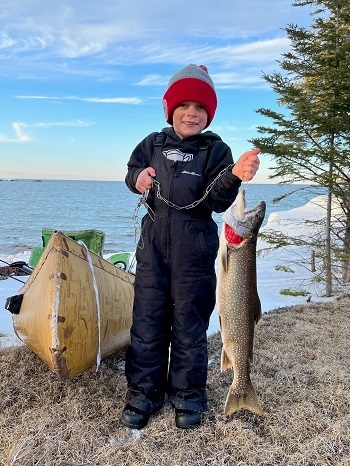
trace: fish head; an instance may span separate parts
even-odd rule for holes
[[[241,190],[233,203],[224,213],[222,219],[224,224],[226,240],[229,245],[232,241],[229,240],[229,236],[234,237],[234,234],[241,238],[241,242],[246,239],[251,238],[256,238],[265,216],[266,208],[266,203],[263,201],[253,208],[248,210],[246,208],[245,191]]]

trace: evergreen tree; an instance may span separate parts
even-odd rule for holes
[[[282,71],[262,76],[279,96],[277,102],[284,109],[281,113],[262,107],[256,112],[271,119],[272,126],[258,126],[258,131],[262,136],[252,140],[255,146],[260,147],[262,152],[270,154],[275,164],[270,178],[281,178],[283,183],[307,183],[327,189],[326,233],[323,244],[318,240],[312,247],[317,247],[316,255],[322,256],[325,264],[323,278],[326,283],[326,296],[332,295],[332,279],[335,275],[336,264],[341,260],[343,265],[343,279],[349,279],[350,235],[350,96],[350,0],[296,0],[292,6],[299,7],[311,6],[313,21],[309,29],[291,24],[284,28],[291,42],[291,50],[283,55],[283,60],[278,62]],[[335,221],[332,215],[332,199],[338,200],[343,211],[343,215]]]

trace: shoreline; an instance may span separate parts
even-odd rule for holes
[[[134,431],[123,426],[119,418],[125,403],[126,381],[124,373],[125,351],[121,350],[102,361],[97,373],[94,367],[62,383],[35,354],[23,346],[0,351],[0,368],[2,375],[0,382],[0,423],[5,427],[0,430],[0,440],[3,447],[0,456],[0,464],[39,464],[43,466],[58,464],[144,465],[161,466],[179,464],[189,466],[222,466],[233,462],[251,466],[276,464],[346,466],[350,461],[350,392],[350,364],[348,354],[348,338],[350,330],[350,297],[344,297],[331,303],[312,303],[276,309],[264,314],[256,330],[252,371],[252,381],[263,409],[262,417],[243,409],[227,417],[223,413],[225,400],[233,378],[232,370],[220,372],[221,339],[218,332],[209,338],[209,361],[207,386],[209,409],[200,428],[185,432],[175,427],[173,410],[167,401],[158,414],[152,417],[148,426],[140,431]]]

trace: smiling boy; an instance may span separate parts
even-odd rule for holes
[[[154,213],[143,217],[140,241],[136,253],[137,262],[131,343],[127,350],[126,375],[128,383],[127,402],[122,414],[123,425],[138,429],[145,427],[151,415],[163,406],[166,394],[175,410],[175,422],[177,427],[185,429],[200,426],[202,415],[207,409],[206,381],[207,377],[207,331],[210,317],[215,305],[216,274],[214,266],[219,244],[217,223],[212,219],[212,212],[223,212],[233,203],[242,180],[252,180],[259,166],[258,149],[245,152],[234,165],[231,150],[218,135],[210,131],[202,132],[213,120],[217,105],[216,91],[206,67],[191,64],[178,72],[171,78],[163,99],[165,119],[172,126],[163,129],[161,133],[152,133],[139,143],[129,159],[126,183],[131,191],[139,194],[149,190],[147,203]],[[158,187],[152,189],[154,178]]]

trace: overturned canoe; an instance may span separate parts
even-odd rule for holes
[[[61,379],[71,378],[80,373],[129,343],[134,291],[134,275],[126,272],[88,250],[84,244],[80,244],[60,232],[55,232],[52,236],[37,265],[26,283],[19,291],[17,296],[11,298],[8,308],[13,314],[14,329],[18,337],[42,359]]]

